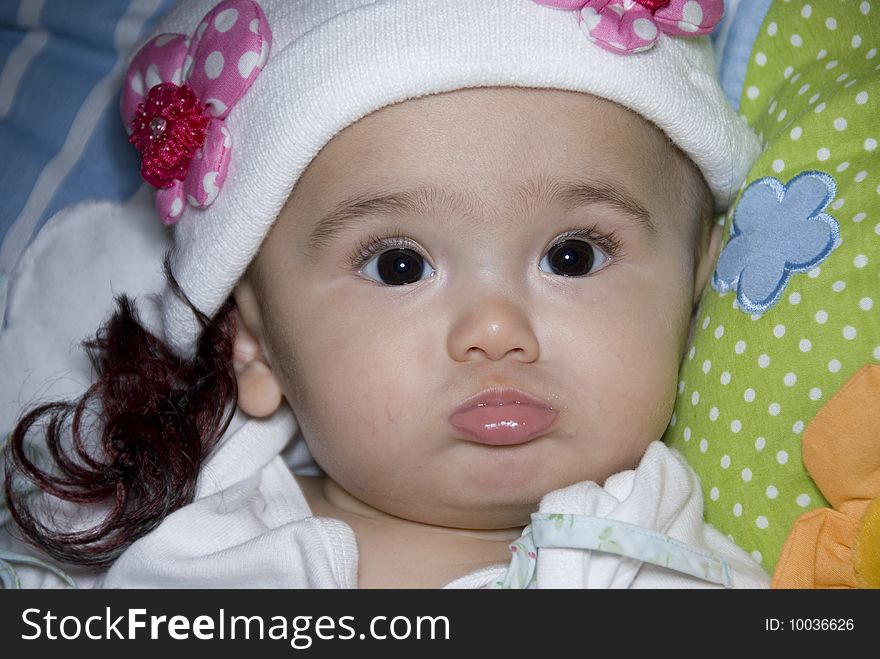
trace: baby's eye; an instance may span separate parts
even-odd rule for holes
[[[434,270],[417,251],[406,248],[395,248],[383,252],[371,258],[360,271],[367,277],[383,284],[395,286],[411,284],[434,275]]]
[[[589,242],[578,239],[565,239],[552,246],[540,261],[539,268],[543,271],[562,276],[577,277],[589,274],[607,262],[609,258],[603,251]]]

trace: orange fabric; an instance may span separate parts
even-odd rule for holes
[[[775,588],[835,588],[880,587],[880,363],[863,367],[830,399],[810,422],[803,436],[803,459],[808,472],[834,509],[816,509],[797,518],[784,545],[771,585]]]

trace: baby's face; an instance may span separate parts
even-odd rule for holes
[[[546,492],[584,480],[603,482],[610,474],[636,466],[648,443],[660,437],[669,420],[695,296],[707,267],[698,268],[702,203],[698,175],[653,126],[623,108],[589,96],[561,91],[482,89],[432,96],[383,109],[342,131],[311,163],[236,294],[244,320],[260,337],[272,369],[296,415],[314,458],[342,488],[373,507],[403,518],[464,529],[521,526]]]

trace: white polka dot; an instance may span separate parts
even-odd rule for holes
[[[860,183],[866,179],[867,175],[867,171],[861,170],[855,175],[854,180],[856,183]],[[861,216],[861,218],[854,221],[860,221],[865,218]],[[861,213],[856,216],[865,215]]]
[[[717,501],[720,495],[720,493],[718,487],[712,487],[710,491],[710,499],[713,501]]]
[[[757,517],[755,521],[756,525],[761,529],[766,529],[769,524],[767,517],[762,515]]]
[[[807,339],[801,339],[799,343],[799,349],[803,352],[809,352],[812,348],[811,342]]]
[[[786,329],[783,324],[778,324],[774,326],[773,333],[776,338],[780,338],[785,335]]]
[[[797,378],[796,374],[792,372],[788,372],[790,373],[786,373],[783,379],[785,385],[789,387],[796,385]]]
[[[711,320],[711,316],[706,316],[703,320],[702,324],[701,326],[703,330],[707,329],[708,326]]]
[[[860,299],[859,306],[862,310],[867,311],[871,310],[873,306],[873,299],[869,297],[865,297]]]
[[[814,104],[819,98],[820,94],[817,93],[810,97],[811,98],[807,101],[810,105]]]
[[[869,12],[871,8],[870,4],[867,0],[860,3],[860,10],[863,15],[867,15]]]
[[[816,401],[814,400],[818,400],[822,397],[822,393],[821,388],[815,387],[810,389],[809,394],[810,399]]]
[[[816,60],[820,60],[824,58],[827,54],[827,51],[823,48],[818,51],[816,58]]]
[[[837,22],[835,18],[831,17],[830,17],[826,19],[825,24],[828,30],[835,30],[837,26]]]
[[[785,166],[784,160],[780,159],[775,159],[772,164],[772,169],[777,173],[782,172]]]
[[[259,53],[252,51],[247,51],[239,58],[238,65],[238,70],[242,79],[247,79],[252,73],[259,61],[260,57]]]
[[[848,78],[850,76],[846,73],[843,73],[836,78],[836,82],[842,82]]]
[[[801,15],[805,18],[809,18],[810,17],[812,13],[812,9],[811,5],[807,4],[806,4],[802,7],[801,11]]]
[[[813,279],[817,278],[821,273],[821,270],[819,266],[812,268],[808,273],[808,277],[812,278]]]
[[[798,95],[802,95],[803,94],[807,91],[809,90],[810,86],[809,84],[805,84],[801,86],[801,87],[798,91]]]
[[[840,292],[844,290],[846,286],[845,282],[841,280],[837,280],[832,286],[832,290],[835,292]]]
[[[218,78],[222,73],[224,65],[224,58],[222,53],[218,51],[214,51],[208,55],[205,61],[204,69],[207,77],[212,80]]]
[[[840,361],[836,359],[832,359],[828,364],[828,370],[833,373],[837,373],[841,368],[842,365]]]
[[[756,393],[753,388],[747,388],[744,392],[743,397],[746,402],[753,402],[755,399]]]
[[[868,94],[866,91],[862,91],[857,94],[855,98],[855,102],[860,105],[866,104],[868,100]]]
[[[789,66],[784,70],[783,75],[785,79],[789,79],[792,74],[794,70],[793,67]]]
[[[769,355],[765,354],[759,355],[758,362],[759,368],[764,368],[768,367],[771,361]]]
[[[157,37],[156,38],[153,43],[158,48],[160,48],[175,40],[179,36],[176,34],[169,33],[165,34],[162,34]]]
[[[725,371],[721,374],[720,381],[722,385],[726,385],[730,383],[731,379],[731,375],[729,371]]]
[[[766,54],[762,52],[757,52],[755,58],[756,63],[760,66],[764,66],[766,64],[767,60]]]
[[[765,448],[766,442],[765,438],[761,436],[760,436],[756,438],[755,442],[755,446],[756,450],[761,451]]]
[[[793,141],[799,139],[802,135],[803,131],[800,126],[795,126],[790,132],[790,137]]]
[[[766,497],[770,499],[776,499],[778,495],[778,489],[774,485],[770,485],[766,488],[765,493]]]
[[[742,354],[746,349],[746,344],[744,341],[740,340],[735,345],[734,349],[737,354]]]
[[[233,8],[224,10],[218,13],[215,19],[214,25],[218,32],[224,33],[230,30],[235,24],[238,18],[238,11]]]
[[[135,72],[131,79],[130,84],[132,91],[136,94],[140,96],[144,96],[144,84],[143,79],[140,72]]]
[[[777,462],[781,465],[787,464],[789,457],[787,451],[783,450],[777,451],[776,458]]]
[[[875,234],[880,235],[880,223],[879,223],[875,226],[874,230]]]
[[[834,68],[840,63],[836,60],[830,60],[825,66],[826,70],[830,70]]]
[[[868,262],[868,257],[863,254],[858,254],[853,260],[853,265],[857,268],[863,268]]]
[[[219,187],[217,187],[215,183],[219,173],[215,171],[213,172],[209,172],[204,175],[202,184],[206,194],[204,205],[211,205],[216,198],[219,192]]]
[[[790,42],[794,47],[799,47],[803,45],[803,41],[802,37],[798,34],[793,34],[790,38]]]
[[[675,426],[677,422],[677,416],[675,412],[673,412],[673,413],[670,420],[670,426]]]
[[[770,22],[767,28],[767,34],[771,36],[773,36],[777,33],[778,29],[778,25],[774,22]]]
[[[750,469],[748,468],[744,468],[741,472],[741,477],[743,481],[747,482],[751,481],[752,477],[752,473]]]
[[[249,28],[252,33],[257,34],[259,33],[260,25],[259,19],[254,18],[249,24]]]
[[[752,85],[747,88],[746,93],[748,98],[753,100],[759,97],[760,91],[756,86]]]
[[[872,355],[875,360],[880,360],[880,344],[873,349]]]
[[[692,346],[689,351],[688,354],[688,361],[693,360],[695,354],[696,348],[695,346]]]
[[[780,122],[784,120],[787,115],[787,109],[782,109],[777,118],[777,122],[778,120]]]
[[[741,516],[743,511],[743,507],[741,503],[736,503],[733,507],[732,511],[735,517],[739,517]]]
[[[817,323],[821,324],[825,324],[828,319],[828,312],[824,310],[820,310],[816,312],[814,317]]]
[[[842,172],[846,170],[850,166],[850,162],[844,161],[839,164],[836,168],[837,173],[838,172]]]
[[[818,104],[814,110],[815,113],[819,113],[823,112],[826,107],[826,102],[821,102],[823,103]]]
[[[694,406],[698,404],[700,399],[700,395],[698,391],[694,391],[691,397],[691,401]]]
[[[774,113],[778,103],[776,99],[774,98],[773,98],[770,103],[768,107],[768,114],[772,114]],[[758,138],[763,139],[763,134],[760,134]]]
[[[724,327],[723,325],[719,325],[715,330],[714,335],[716,339],[718,339],[722,337],[724,333]]]
[[[789,299],[790,304],[796,305],[800,303],[801,299],[801,295],[797,292],[792,292],[794,293],[791,293],[788,299]]]
[[[723,469],[725,469],[729,468],[731,461],[729,455],[724,454],[720,460],[720,464]]]
[[[211,113],[215,116],[219,116],[224,114],[227,110],[226,104],[222,101],[216,98],[209,98],[205,102],[209,109]]]
[[[232,140],[231,135],[229,131],[225,126],[221,126],[220,129],[223,136],[223,143],[225,148],[229,149],[232,145]]]
[[[182,198],[178,197],[172,202],[170,210],[170,215],[172,218],[177,217],[180,215],[183,209],[183,202]]]
[[[864,149],[867,151],[874,151],[877,147],[877,140],[873,138],[867,138],[864,142]]]
[[[187,195],[187,200],[189,204],[190,205],[194,207],[200,207],[200,204],[198,200],[192,195]]]
[[[851,44],[852,48],[859,48],[862,42],[862,39],[860,35],[857,34],[852,37]]]
[[[738,433],[741,431],[742,427],[742,423],[740,420],[736,419],[731,422],[730,427],[732,432],[734,433]]]
[[[711,421],[716,421],[719,415],[719,409],[714,406],[710,409],[709,413],[709,417]]]
[[[857,334],[857,330],[851,326],[845,326],[842,331],[844,338],[848,340],[852,340],[856,338]]]
[[[827,147],[823,147],[817,150],[817,156],[818,160],[823,161],[828,160],[830,156],[830,151]]]
[[[684,380],[680,380],[678,386],[678,392],[679,394],[683,393],[685,388],[685,384]]]
[[[872,48],[866,53],[866,57],[865,59],[869,60],[874,58],[875,57],[877,53],[877,49],[876,48]]]
[[[702,365],[702,370],[704,374],[708,374],[708,373],[711,369],[711,361],[709,360],[705,360]]]
[[[157,85],[161,84],[163,81],[158,68],[155,64],[151,64],[147,69],[145,73],[145,83],[148,90]]]
[[[692,432],[690,427],[689,426],[684,428],[683,434],[683,438],[686,442],[690,441]]]
[[[802,420],[798,420],[793,424],[792,428],[792,432],[796,434],[799,434],[803,432],[804,428],[804,423]]]
[[[811,500],[810,496],[805,493],[803,493],[797,496],[796,501],[797,505],[801,507],[806,507],[810,504]]]
[[[639,18],[634,21],[633,22],[632,26],[638,37],[646,41],[653,41],[657,35],[657,29],[653,21],[645,18]]]
[[[780,404],[776,402],[772,402],[768,407],[768,413],[772,416],[778,416],[781,410]]]
[[[700,450],[702,453],[706,453],[708,449],[708,442],[704,437],[700,442],[699,446]]]

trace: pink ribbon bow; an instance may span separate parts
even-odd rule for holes
[[[621,54],[632,54],[652,48],[662,33],[675,36],[700,36],[712,31],[723,15],[723,0],[533,0],[539,4],[577,12],[579,23],[589,39],[604,49]]]
[[[204,209],[215,200],[226,178],[233,141],[224,119],[260,73],[267,60],[271,42],[271,31],[261,7],[252,0],[224,0],[215,6],[199,24],[193,35],[161,34],[152,39],[136,54],[127,71],[120,109],[130,132],[129,140],[143,155],[141,175],[157,189],[156,204],[160,217],[165,224],[173,224],[180,218],[185,203]]]

